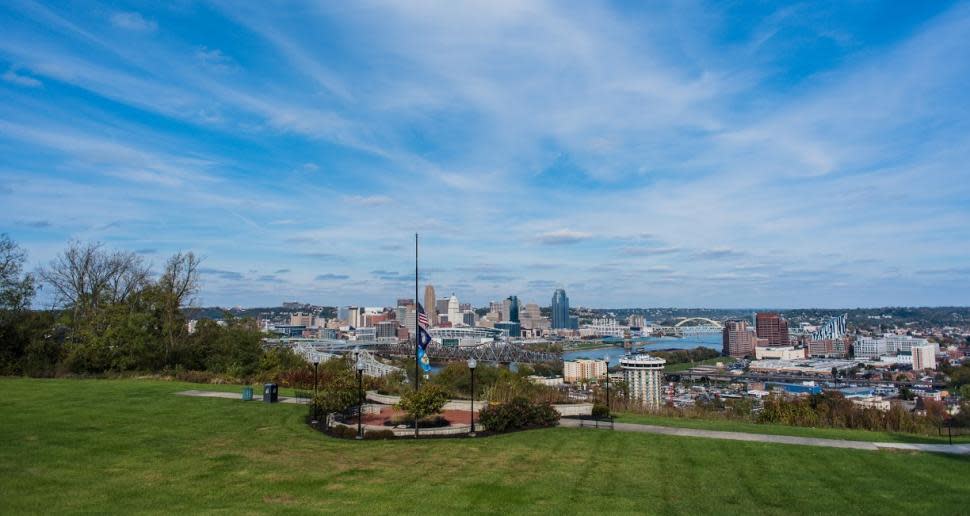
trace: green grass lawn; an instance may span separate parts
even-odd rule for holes
[[[617,422],[636,423],[664,426],[726,431],[820,438],[878,442],[896,442],[942,444],[948,443],[948,437],[915,435],[913,434],[832,428],[812,428],[770,424],[760,424],[739,421],[696,419],[629,413],[621,413],[617,415]],[[970,443],[970,435],[953,436],[953,443]]]
[[[970,460],[966,458],[922,453],[874,452],[561,428],[475,439],[363,442],[334,440],[311,430],[303,422],[305,407],[174,396],[176,391],[203,386],[143,380],[39,380],[5,379],[0,381],[0,514],[68,512],[124,513],[275,512],[429,513],[588,512],[762,514],[810,513],[965,514],[970,494]]]

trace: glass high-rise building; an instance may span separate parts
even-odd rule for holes
[[[552,297],[551,312],[552,320],[551,325],[552,329],[570,329],[569,304],[569,300],[564,289],[557,289]]]
[[[509,315],[508,322],[520,323],[520,317],[519,312],[520,308],[519,303],[517,296],[513,295],[508,298],[509,304]]]

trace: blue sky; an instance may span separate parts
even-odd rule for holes
[[[413,233],[422,233],[422,270],[439,291],[478,304],[510,295],[547,305],[555,287],[565,286],[574,306],[831,307],[970,304],[970,4],[949,2],[680,2],[662,8],[640,2],[116,2],[34,2],[11,0],[0,6],[0,228],[29,249],[32,266],[48,262],[72,238],[135,251],[157,266],[176,250],[193,250],[205,257],[203,305],[273,305],[292,298],[314,303],[382,305],[413,294]]]

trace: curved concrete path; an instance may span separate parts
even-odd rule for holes
[[[931,452],[964,455],[970,455],[970,444],[953,445],[856,441],[792,436],[708,430],[616,422],[613,430],[629,432],[638,432],[667,435],[709,438],[742,441],[787,444],[867,450],[876,451],[886,449]],[[576,428],[580,428],[580,420],[564,418],[560,420],[560,426]],[[583,428],[593,428],[589,422],[583,422]],[[601,425],[601,429],[609,427]]]

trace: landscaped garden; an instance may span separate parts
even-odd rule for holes
[[[360,441],[334,439],[305,425],[306,406],[175,396],[176,392],[191,389],[235,389],[149,380],[54,380],[2,379],[0,387],[0,514],[67,512],[129,513],[134,512],[355,512],[492,513],[525,512],[751,513],[774,514],[799,513],[964,514],[970,495],[970,458],[923,453],[860,451],[563,428],[533,430],[475,439]]]

